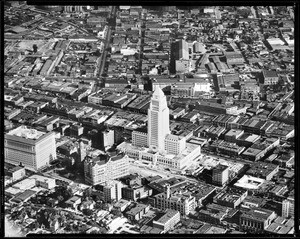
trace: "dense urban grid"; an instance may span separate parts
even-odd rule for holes
[[[120,6],[32,6],[23,1],[6,1],[4,12],[4,112],[5,134],[4,138],[5,174],[5,235],[56,234],[163,234],[242,234],[253,233],[276,234],[294,234],[294,11],[293,6],[227,6],[164,7]]]

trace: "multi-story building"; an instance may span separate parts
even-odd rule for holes
[[[187,42],[184,40],[180,40],[176,42],[175,45],[176,50],[175,55],[175,59],[178,60],[189,60],[189,46],[188,42]]]
[[[7,166],[10,164],[5,164],[5,175],[11,177],[11,181],[13,182],[18,180],[24,177],[25,177],[26,173],[25,172],[25,168],[18,166]]]
[[[149,146],[150,150],[152,150],[156,152],[159,151],[163,151],[165,137],[170,133],[169,124],[169,110],[167,106],[166,96],[164,95],[163,91],[159,88],[157,88],[154,92],[150,102],[150,107],[148,110],[148,138]]]
[[[67,12],[83,12],[83,7],[81,6],[64,6],[64,11]]]
[[[148,136],[147,132],[141,131],[142,130],[137,130],[132,132],[132,144],[140,147],[148,147]]]
[[[135,201],[139,199],[142,199],[148,197],[152,195],[153,190],[147,186],[132,186],[128,187],[123,187],[122,190],[122,197],[126,199]]]
[[[150,207],[150,205],[147,205],[138,203],[136,206],[127,212],[126,213],[127,217],[131,220],[135,220],[137,221],[141,219],[144,214],[145,214],[149,211]]]
[[[186,137],[180,137],[170,134],[169,121],[169,110],[167,106],[166,98],[162,90],[158,86],[154,92],[150,102],[150,107],[148,110],[148,133],[144,132],[146,130],[140,131],[133,131],[132,136],[132,144],[125,142],[121,143],[117,148],[131,157],[152,162],[154,164],[158,164],[170,168],[181,169],[191,164],[193,160],[201,154],[201,149],[199,145],[186,143]]]
[[[256,162],[251,164],[251,168],[248,170],[246,174],[249,175],[267,180],[271,180],[279,171],[279,165],[271,164],[273,163],[260,162]]]
[[[294,198],[290,197],[286,198],[288,199],[283,200],[282,205],[282,217],[288,218],[289,217],[293,217],[294,215]]]
[[[186,147],[186,141],[185,137],[168,134],[165,139],[165,150],[166,150],[168,154],[173,154],[177,155],[181,153]]]
[[[180,214],[179,212],[175,210],[167,209],[164,215],[157,220],[154,220],[153,223],[153,227],[155,227],[163,230],[163,232],[167,232],[172,229],[173,229],[176,224],[180,221]]]
[[[251,232],[263,232],[272,222],[277,216],[275,212],[270,210],[261,208],[259,209],[253,208],[255,209],[251,209],[248,211],[242,211],[242,213],[240,217],[240,227],[244,230]]]
[[[4,142],[5,146],[5,161],[14,165],[22,165],[29,169],[34,170],[38,170],[47,166],[51,160],[55,160],[56,156],[55,132],[50,132],[46,133],[32,129],[26,127],[22,125],[17,128],[12,130],[5,134],[5,138]]]
[[[105,183],[101,184],[103,191],[102,189],[103,195],[103,201],[106,202],[119,201],[122,197],[122,186],[123,186],[121,182],[119,181],[113,180],[109,180],[111,181],[106,181]]]
[[[105,150],[106,149],[111,148],[114,144],[114,131],[112,130],[106,130],[102,132],[101,131],[101,135],[102,145]]]
[[[85,159],[84,164],[85,181],[90,184],[95,185],[103,183],[107,181],[123,177],[129,174],[129,159],[127,155],[118,155],[110,158],[106,155],[101,155],[95,158],[89,158]]]
[[[273,85],[278,83],[279,78],[276,72],[277,71],[272,71],[264,70],[262,71],[263,77],[263,81],[264,85]]]
[[[240,189],[232,187],[227,187],[226,190],[224,190],[216,195],[213,200],[214,202],[215,203],[224,206],[232,208],[235,208],[240,205],[247,196],[248,195],[248,191],[244,189]]]
[[[229,174],[229,168],[227,166],[220,164],[218,164],[214,169],[213,167],[212,174],[212,183],[222,186],[223,186],[228,182]]]
[[[169,184],[166,188],[166,191],[161,193],[154,196],[153,201],[154,207],[158,208],[162,210],[169,209],[177,210],[178,211],[183,215],[187,215],[195,209],[197,205],[195,197],[190,194],[186,193],[178,192],[176,191],[171,193]]]

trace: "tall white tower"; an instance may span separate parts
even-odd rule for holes
[[[150,107],[148,110],[148,136],[149,148],[154,151],[163,151],[164,149],[164,142],[166,135],[170,133],[169,124],[169,110],[167,106],[167,102],[166,97],[163,92],[159,87],[157,87],[154,92],[151,99],[150,103]]]

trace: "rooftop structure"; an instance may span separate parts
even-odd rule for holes
[[[260,186],[262,186],[265,181],[264,179],[259,178],[248,175],[244,175],[241,179],[237,181],[238,182],[233,185],[239,187],[246,189],[255,190],[260,188]]]
[[[37,129],[28,128],[25,126],[21,126],[15,129],[10,131],[7,135],[11,135],[27,139],[37,140],[46,133],[39,131],[35,130]]]
[[[5,135],[5,161],[15,165],[23,165],[27,168],[34,170],[37,170],[46,166],[49,165],[50,161],[56,159],[56,154],[55,133],[53,132],[45,133],[34,129],[30,129],[22,125],[17,128],[10,131]]]

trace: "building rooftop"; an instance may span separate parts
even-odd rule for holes
[[[27,139],[37,140],[38,139],[45,134],[44,132],[36,130],[37,129],[27,128],[27,126],[22,125],[17,128],[12,130],[7,133],[9,135],[11,135],[24,138]]]
[[[254,190],[258,189],[262,186],[265,181],[265,180],[260,178],[249,176],[251,175],[244,175],[241,179],[237,181],[234,185],[235,186],[247,189],[254,189]]]
[[[241,217],[263,221],[267,220],[272,213],[274,213],[275,212],[267,209],[261,208],[257,209],[252,209],[248,211],[242,211],[242,213]]]
[[[232,129],[228,131],[225,135],[230,137],[235,136],[237,136],[243,133],[245,131],[243,130],[236,129]]]
[[[37,193],[35,192],[37,191],[29,190],[30,189],[26,190],[23,192],[17,195],[14,199],[15,200],[23,202],[24,201]]]
[[[216,165],[213,169],[214,171],[218,171],[222,172],[228,168],[228,166],[221,164]]]
[[[167,209],[165,214],[157,220],[155,222],[159,223],[164,224],[167,222],[173,217],[177,214],[179,213],[179,212],[175,210]]]
[[[277,77],[277,75],[276,71],[263,70],[263,73],[264,77]]]
[[[251,164],[251,168],[247,171],[247,174],[254,176],[260,177],[261,178],[265,178],[267,176],[279,167],[278,165],[275,165],[271,163],[261,162],[256,162]]]
[[[134,216],[142,211],[149,206],[142,204],[138,203],[136,206],[126,213],[129,215],[130,215]]]
[[[243,189],[232,188],[234,187],[228,187],[226,190],[221,192],[214,197],[214,199],[220,200],[225,202],[234,203],[238,200],[239,200],[242,195],[247,191]]]
[[[226,229],[220,227],[212,226],[204,233],[207,234],[225,234],[226,230]]]

